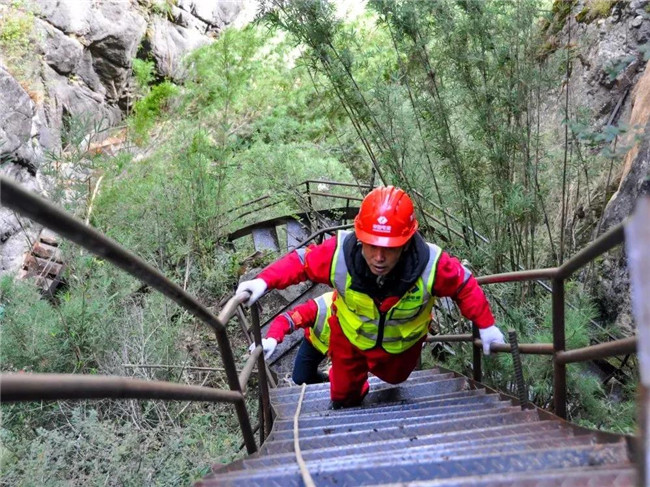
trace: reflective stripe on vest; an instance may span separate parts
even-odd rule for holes
[[[309,332],[310,343],[320,352],[326,355],[329,347],[330,331],[328,320],[331,315],[331,306],[334,292],[330,292],[322,295],[315,299],[317,306],[317,314],[314,324]]]
[[[422,273],[415,283],[384,316],[384,334],[381,346],[389,353],[400,353],[411,347],[422,337],[426,335],[435,298],[431,294],[435,278],[437,264],[442,252],[438,246],[427,243],[429,247],[429,259]],[[340,231],[337,236],[337,247],[334,254],[330,278],[332,286],[337,290],[336,304],[338,317],[343,331],[352,344],[364,350],[370,349],[377,345],[379,327],[382,317],[372,298],[366,294],[350,289],[352,278],[348,271],[343,250],[343,241],[352,232]]]

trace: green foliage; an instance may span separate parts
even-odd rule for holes
[[[155,65],[153,61],[142,60],[137,58],[132,61],[133,73],[138,88],[142,93],[148,92],[150,86],[154,80],[155,69]]]
[[[580,23],[589,23],[600,18],[605,18],[609,16],[612,9],[616,4],[618,0],[589,0],[584,7],[576,16],[576,21]]]
[[[171,20],[173,17],[173,9],[177,4],[177,0],[138,0],[138,3],[144,7],[147,11],[153,14],[169,18]]]
[[[177,87],[172,82],[164,81],[164,82],[151,88],[150,92],[143,98],[135,102],[134,107],[134,116],[132,119],[132,126],[136,138],[146,140],[148,131],[153,127],[160,114],[167,106],[167,102],[177,93]]]
[[[617,2],[619,0],[592,0],[590,3],[590,19],[603,18],[608,17],[613,7]]]
[[[161,485],[189,485],[208,473],[211,463],[233,461],[239,440],[238,433],[229,417],[233,415],[222,407],[210,406],[197,413],[183,426],[164,425],[138,430],[129,425],[106,421],[100,412],[89,406],[73,406],[68,413],[68,428],[36,427],[31,441],[25,441],[4,425],[0,432],[0,440],[3,446],[2,473],[0,480],[4,485],[26,486],[33,485],[64,485],[71,486],[94,485],[122,486]],[[4,406],[4,418],[12,418],[19,408]]]
[[[630,64],[636,60],[636,56],[632,55],[628,55],[623,57],[612,60],[605,65],[604,69],[608,76],[610,81],[616,79],[620,73],[624,71]]]
[[[15,16],[7,16],[0,19],[0,45],[5,49],[13,51],[23,51],[27,49],[30,43],[34,25],[34,17],[31,13]]]
[[[20,83],[34,101],[38,102],[42,99],[44,90],[40,76],[40,63],[39,59],[40,41],[36,33],[34,15],[30,10],[23,6],[12,3],[9,7],[0,5],[0,49],[3,65]]]

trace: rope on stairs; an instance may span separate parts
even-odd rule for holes
[[[306,383],[302,385],[301,392],[294,417],[294,448],[297,462],[299,466],[303,481],[306,487],[315,487],[315,484],[304,461],[299,444],[299,431],[298,422],[302,403],[306,387]]]

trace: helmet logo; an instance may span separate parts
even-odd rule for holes
[[[372,228],[374,232],[379,233],[385,233],[390,234],[392,230],[392,226],[391,225],[387,225],[385,224],[389,221],[388,220],[384,215],[380,215],[377,219],[378,224],[373,224]]]

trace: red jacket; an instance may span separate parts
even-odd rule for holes
[[[309,300],[276,317],[270,324],[266,337],[276,339],[280,344],[286,335],[292,333],[297,328],[303,328],[305,332],[305,338],[309,341],[309,328],[312,327],[316,319],[318,308],[317,303],[312,299]]]
[[[442,252],[437,264],[436,276],[431,294],[440,297],[451,297],[458,305],[462,314],[480,328],[486,328],[494,324],[495,320],[487,300],[482,290],[473,276],[467,277],[466,270],[456,258],[449,256],[446,252]],[[304,253],[304,262],[295,250],[262,271],[258,277],[263,279],[267,284],[269,289],[283,289],[291,285],[308,280],[317,283],[331,285],[330,278],[330,271],[336,247],[337,238],[330,238],[321,244],[309,246]],[[384,311],[393,306],[401,296],[389,296],[377,303],[379,310]]]

